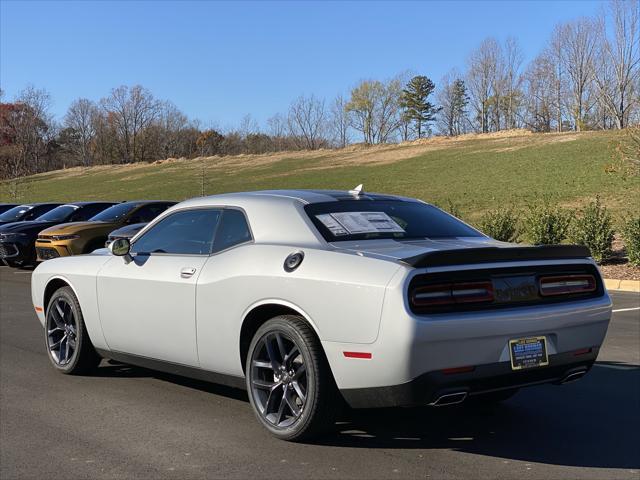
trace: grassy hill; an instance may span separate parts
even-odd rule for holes
[[[522,207],[543,197],[571,208],[581,207],[597,194],[616,216],[636,211],[640,202],[640,180],[607,173],[605,168],[611,161],[612,144],[619,132],[596,132],[549,134],[532,134],[521,130],[484,135],[468,135],[454,139],[436,138],[396,145],[370,147],[354,146],[340,150],[331,150],[191,159],[170,159],[153,163],[66,169],[28,177],[22,185],[21,201],[113,199],[183,199],[201,195],[204,172],[206,194],[236,191],[281,188],[315,188],[348,189],[360,183],[369,191],[406,195],[443,205],[451,200],[461,208],[464,217],[473,220],[489,209],[507,205]],[[10,201],[6,188],[1,188],[0,201]]]

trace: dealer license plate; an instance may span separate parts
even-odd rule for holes
[[[532,337],[509,340],[511,365],[512,370],[518,370],[545,366],[549,364],[547,350],[546,337],[541,336],[537,337]]]

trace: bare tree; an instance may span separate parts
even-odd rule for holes
[[[606,18],[600,17],[598,24],[600,37],[600,49],[598,53],[598,67],[594,72],[594,78],[598,87],[598,93],[603,102],[603,106],[613,117],[617,128],[624,128],[627,124],[630,111],[637,106],[640,75],[640,2],[636,0],[611,0],[610,7],[611,24],[613,28],[612,38],[607,37]]]
[[[556,76],[555,65],[552,54],[547,50],[535,58],[529,65],[523,76],[523,80],[526,94],[525,101],[524,124],[529,128],[535,131],[546,132],[551,131],[553,118],[557,112],[554,110],[555,102],[555,81]]]
[[[484,133],[489,132],[489,112],[490,100],[494,93],[495,80],[498,64],[498,57],[500,49],[498,42],[493,38],[487,38],[481,44],[478,49],[472,52],[468,59],[468,67],[467,84],[472,102],[476,115],[480,131]]]
[[[300,147],[310,149],[316,149],[320,147],[324,140],[324,135],[326,128],[326,112],[324,100],[319,99],[312,95],[308,97],[301,96],[294,100],[290,106],[288,116],[288,125],[290,133],[299,144]]]
[[[92,158],[91,145],[95,138],[96,132],[96,127],[95,117],[97,113],[97,107],[93,102],[85,98],[81,98],[74,101],[70,106],[63,120],[64,126],[72,131],[74,141],[72,145],[72,150],[80,159],[84,166],[89,166],[92,162]]]
[[[376,80],[369,80],[361,81],[351,92],[351,97],[345,108],[349,115],[350,126],[363,134],[364,142],[368,144],[383,143],[392,140],[398,129],[400,123],[402,110],[400,104],[402,89],[402,82],[399,76],[384,83]]]
[[[53,123],[53,118],[49,112],[51,104],[50,94],[45,89],[38,89],[29,84],[18,96],[15,103],[22,107],[15,111],[16,115],[12,116],[13,128],[15,135],[15,143],[19,149],[19,154],[23,157],[21,162],[30,173],[37,173],[43,170],[43,162],[48,147],[47,143]]]
[[[331,106],[330,113],[331,117],[330,124],[335,143],[340,149],[345,147],[350,143],[349,128],[349,117],[346,108],[348,102],[341,93],[335,97],[335,98]]]
[[[583,127],[586,115],[592,107],[593,98],[591,88],[597,43],[597,31],[596,24],[592,19],[584,18],[563,25],[559,30],[563,45],[562,53],[562,63],[567,74],[568,88],[570,95],[570,106],[569,110],[573,118],[575,131],[580,131]]]
[[[118,132],[120,150],[123,162],[140,161],[145,161],[146,146],[144,140],[141,136],[145,129],[156,120],[160,111],[160,104],[146,88],[138,85],[131,87],[123,86],[113,89],[108,97],[101,100],[100,105],[107,115],[109,120],[115,127]]]
[[[523,61],[523,54],[518,42],[514,37],[508,37],[505,43],[504,48],[503,64],[504,68],[503,73],[503,80],[505,103],[504,101],[505,114],[505,126],[509,129],[516,128],[516,123],[522,77],[520,71]]]

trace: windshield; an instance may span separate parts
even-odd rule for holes
[[[31,205],[20,205],[9,210],[0,215],[0,221],[5,222],[17,221],[21,219],[25,214],[34,207]]]
[[[425,239],[459,237],[482,237],[482,234],[454,217],[433,206],[419,202],[397,201],[391,200],[387,201],[347,200],[343,201],[311,204],[304,207],[308,215],[325,239],[329,242],[388,238],[401,240],[414,239]]]
[[[124,217],[135,208],[139,205],[136,203],[124,203],[113,206],[90,218],[90,221],[95,221],[114,222],[120,220]]]
[[[36,221],[58,222],[62,222],[68,219],[71,214],[79,207],[71,205],[63,205],[53,209],[46,213],[36,218]]]

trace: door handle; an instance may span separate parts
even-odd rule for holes
[[[196,270],[196,268],[190,267],[186,267],[181,269],[180,274],[182,278],[189,278],[195,274]]]

